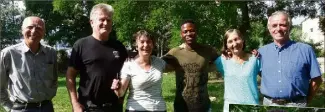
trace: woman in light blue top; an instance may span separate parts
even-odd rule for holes
[[[225,37],[223,41],[223,51],[230,52],[232,56],[230,60],[220,56],[214,63],[217,65],[217,70],[221,73],[224,78],[225,93],[224,94],[224,112],[229,112],[229,104],[250,104],[257,105],[259,104],[257,84],[257,77],[260,67],[260,62],[254,55],[247,53],[243,50],[245,47],[245,43],[239,30],[235,29],[230,29],[225,33]]]

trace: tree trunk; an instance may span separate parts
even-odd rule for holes
[[[1,17],[0,18],[0,50],[4,49],[3,48],[3,43],[2,40],[3,42],[2,37],[2,25],[3,27],[2,22],[2,17]],[[3,15],[1,14],[0,15],[1,16]],[[1,13],[2,13],[1,11],[0,14]]]
[[[245,0],[244,2],[240,2],[240,7],[242,14],[242,23],[239,29],[243,35],[244,37],[248,38],[248,32],[250,29],[250,21],[248,9],[247,3]]]
[[[165,38],[163,37],[161,41],[161,43],[160,56],[159,57],[163,56],[163,54],[165,43],[164,42]]]

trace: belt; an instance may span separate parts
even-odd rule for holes
[[[290,99],[288,99],[274,98],[264,95],[264,97],[272,101],[272,103],[277,103],[275,104],[283,105],[289,103],[300,101],[305,99],[307,97],[302,96],[298,96]]]
[[[108,103],[98,104],[94,104],[90,101],[87,101],[86,104],[88,108],[101,108],[110,107],[114,104],[112,103]]]
[[[45,105],[51,103],[51,102],[50,100],[46,100],[39,102],[21,102],[16,100],[13,104],[13,105],[12,109],[16,110],[20,110],[28,108],[39,108],[43,106],[41,105]]]

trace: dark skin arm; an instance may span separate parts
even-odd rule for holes
[[[309,91],[307,99],[307,104],[310,104],[313,98],[316,94],[322,82],[322,80],[321,76],[318,76],[318,77],[311,79],[310,83],[309,84]]]
[[[177,60],[174,56],[168,54],[160,58],[162,59],[166,62],[166,66],[164,72],[171,72],[175,70],[176,68],[180,67],[180,66]]]

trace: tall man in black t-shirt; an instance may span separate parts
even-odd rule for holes
[[[121,110],[120,108],[122,104],[118,104],[118,98],[110,88],[113,80],[117,75],[120,71],[127,56],[126,48],[118,41],[114,39],[109,39],[109,35],[111,31],[112,27],[113,9],[111,5],[105,4],[96,4],[92,9],[90,15],[90,22],[93,32],[90,36],[77,40],[74,45],[72,51],[66,77],[67,87],[70,96],[73,109],[74,112],[80,112],[84,111],[91,112],[116,112]],[[76,78],[78,72],[80,75],[80,79],[78,91],[78,97],[76,90]]]

